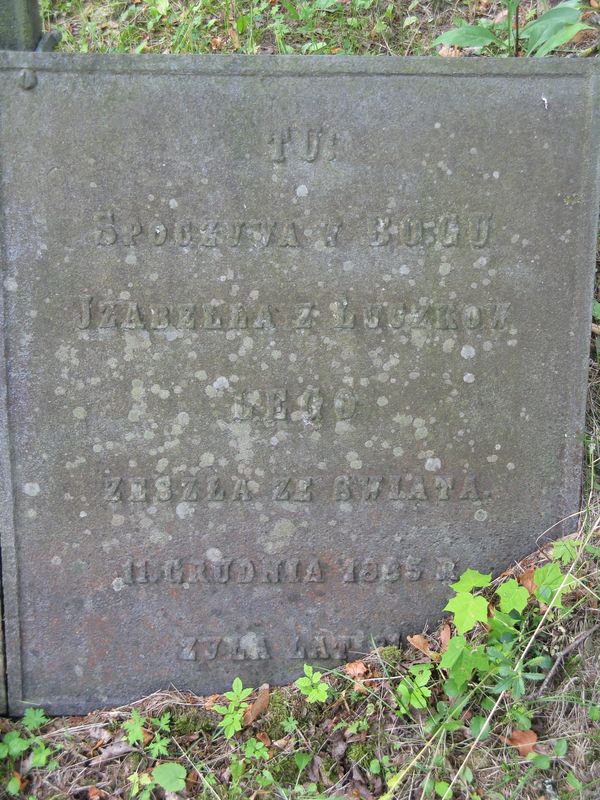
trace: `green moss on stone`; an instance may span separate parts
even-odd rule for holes
[[[288,694],[283,689],[273,689],[270,695],[268,708],[264,718],[264,727],[273,741],[282,738],[287,734],[283,726],[286,720],[294,711],[294,705]]]
[[[378,649],[378,654],[384,664],[391,668],[395,668],[399,666],[403,659],[403,653],[402,649],[396,646],[390,645]]]
[[[277,783],[281,786],[295,786],[299,771],[293,755],[285,755],[269,764],[269,768]]]
[[[346,753],[346,758],[349,763],[358,765],[364,769],[368,769],[370,763],[373,758],[375,758],[375,750],[373,746],[370,742],[366,741],[364,742],[356,742],[350,745]]]
[[[181,735],[189,735],[195,733],[203,732],[212,733],[216,729],[221,718],[216,714],[203,708],[193,708],[191,709],[185,709],[178,712],[173,722],[173,729],[176,734]]]

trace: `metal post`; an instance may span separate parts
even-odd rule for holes
[[[42,24],[38,0],[0,0],[0,49],[15,50],[33,50],[37,47],[42,31]]]

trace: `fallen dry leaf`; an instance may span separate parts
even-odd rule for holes
[[[256,733],[256,739],[257,739],[262,742],[265,746],[265,747],[269,747],[271,744],[271,740],[267,732],[265,731],[260,731]]]
[[[445,623],[442,627],[440,631],[440,648],[442,652],[446,652],[451,636],[451,629],[449,624]]]
[[[345,671],[347,675],[353,678],[359,678],[364,676],[367,672],[367,668],[363,661],[358,660],[346,664],[344,667],[344,671]]]
[[[407,639],[410,644],[418,650],[426,655],[430,658],[435,661],[440,659],[440,655],[431,649],[427,640],[422,634],[417,634],[412,636],[408,636]]]
[[[144,746],[148,745],[154,738],[154,734],[144,728],[142,730],[143,742]]]
[[[273,742],[273,746],[278,748],[279,749],[285,749],[288,745],[290,743],[291,737],[288,735],[284,737]]]
[[[534,751],[534,746],[537,741],[537,734],[531,730],[517,730],[519,729],[513,731],[510,737],[501,737],[504,742],[512,746],[516,747],[520,755],[525,757]]]
[[[518,582],[527,589],[531,596],[534,594],[536,586],[534,582],[534,569],[535,568],[531,567],[518,577]]]
[[[251,705],[245,710],[243,720],[243,725],[247,726],[251,724],[261,715],[267,710],[269,703],[269,684],[265,683],[259,687],[257,697]]]
[[[438,50],[438,55],[442,57],[461,57],[464,55],[462,49],[457,47],[449,45],[442,45],[439,51]]]
[[[217,694],[212,694],[206,698],[205,706],[206,710],[212,710],[215,705],[221,703],[221,696]]]
[[[581,44],[589,39],[591,40],[595,35],[595,31],[591,31],[587,29],[578,32],[570,41],[571,44]],[[586,14],[582,15],[582,19],[586,20]]]
[[[135,748],[129,744],[126,740],[121,740],[112,743],[102,750],[101,754],[92,759],[89,763],[94,766],[101,764],[106,761],[113,759],[134,751]]]

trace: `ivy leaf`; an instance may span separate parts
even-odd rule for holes
[[[569,565],[574,561],[577,555],[577,543],[572,540],[567,540],[565,539],[554,543],[552,550],[552,561],[559,561],[564,565]]]
[[[482,647],[472,648],[466,641],[464,636],[460,635],[451,638],[440,662],[441,667],[448,670],[449,675],[458,691],[462,689],[470,679],[475,669],[481,672],[489,670],[489,661]]]
[[[475,570],[468,568],[461,576],[458,581],[451,585],[451,588],[456,592],[469,592],[475,588],[483,588],[488,586],[491,582],[491,574],[483,574]]]
[[[515,579],[511,578],[500,586],[497,590],[497,594],[500,598],[500,610],[508,614],[515,609],[520,615],[528,603],[529,594],[526,588],[519,585]]]
[[[483,622],[487,622],[487,614],[488,604],[486,598],[479,596],[474,596],[468,592],[459,592],[456,596],[449,601],[444,610],[451,611],[454,615],[454,623],[459,634],[463,634],[473,629],[478,621]]]
[[[166,762],[155,767],[152,771],[152,777],[157,784],[167,792],[177,792],[182,791],[185,787],[185,779],[187,774],[185,768],[180,764],[173,762]]]
[[[534,573],[534,581],[536,586],[535,593],[536,598],[542,603],[548,605],[554,600],[555,607],[559,608],[563,608],[562,599],[562,595],[572,587],[572,578],[564,576],[558,564],[554,562],[549,563],[536,569]]]

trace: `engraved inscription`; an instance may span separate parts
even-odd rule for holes
[[[511,302],[493,299],[480,304],[437,301],[424,297],[416,301],[401,299],[359,303],[350,301],[344,297],[322,303],[321,308],[316,302],[306,301],[288,304],[256,304],[250,301],[232,303],[219,299],[186,303],[162,302],[147,304],[131,301],[116,301],[90,295],[82,296],[77,304],[76,327],[82,330],[135,330],[162,331],[167,329],[221,331],[238,330],[267,333],[275,329],[298,330],[312,329],[345,330],[386,330],[400,332],[413,329],[463,331],[475,330],[502,331],[507,327],[511,308]]]
[[[412,212],[396,217],[386,214],[369,214],[359,220],[345,219],[341,217],[309,221],[301,218],[267,218],[241,219],[195,216],[182,219],[145,219],[134,214],[122,215],[109,208],[96,212],[93,217],[91,239],[97,247],[123,246],[127,248],[144,245],[154,249],[170,245],[185,252],[216,248],[308,248],[314,244],[311,238],[316,229],[324,247],[331,248],[355,242],[367,248],[404,247],[410,250],[427,247],[480,249],[488,246],[493,230],[492,213],[466,211],[461,214],[444,211],[427,215]],[[323,149],[323,141],[315,135],[307,139],[306,161],[317,160],[320,152],[332,152],[331,147]],[[286,140],[280,137],[273,141],[273,154],[281,156],[276,161],[286,161]]]
[[[216,660],[251,661],[266,660],[276,656],[284,658],[323,661],[333,661],[348,660],[352,654],[362,654],[375,647],[400,645],[403,636],[397,629],[370,634],[325,632],[321,633],[304,633],[287,641],[273,640],[253,632],[249,632],[243,635],[201,636],[181,637],[178,644],[177,659],[187,662],[210,662]]]
[[[104,476],[103,481],[103,499],[109,503],[163,503],[171,501],[192,503],[207,502],[241,502],[261,498],[269,498],[275,502],[309,503],[316,499],[349,502],[369,503],[391,501],[440,502],[451,501],[485,501],[492,497],[491,488],[482,488],[483,481],[472,472],[456,476],[432,474],[415,475],[410,473],[406,476],[396,475],[354,475],[344,474],[329,478],[322,476],[309,476],[299,477],[283,476],[269,484],[233,476],[213,475],[202,478],[196,475],[161,476],[154,478],[119,476]]]
[[[426,557],[407,555],[403,557],[343,558],[333,563],[324,558],[314,556],[299,558],[288,557],[216,558],[211,559],[171,558],[161,561],[147,559],[139,560],[131,558],[124,565],[121,577],[126,586],[137,586],[166,584],[190,585],[256,584],[269,585],[312,584],[328,582],[349,583],[385,583],[392,584],[425,580],[447,581],[454,578],[456,567],[455,561],[444,556]]]
[[[298,160],[310,163],[320,160],[327,161],[333,161],[336,157],[336,150],[339,139],[338,134],[334,131],[330,130],[324,125],[312,127],[302,127],[291,125],[286,127],[275,129],[268,138],[268,142],[271,146],[271,160],[275,163],[283,163],[289,160]]]

